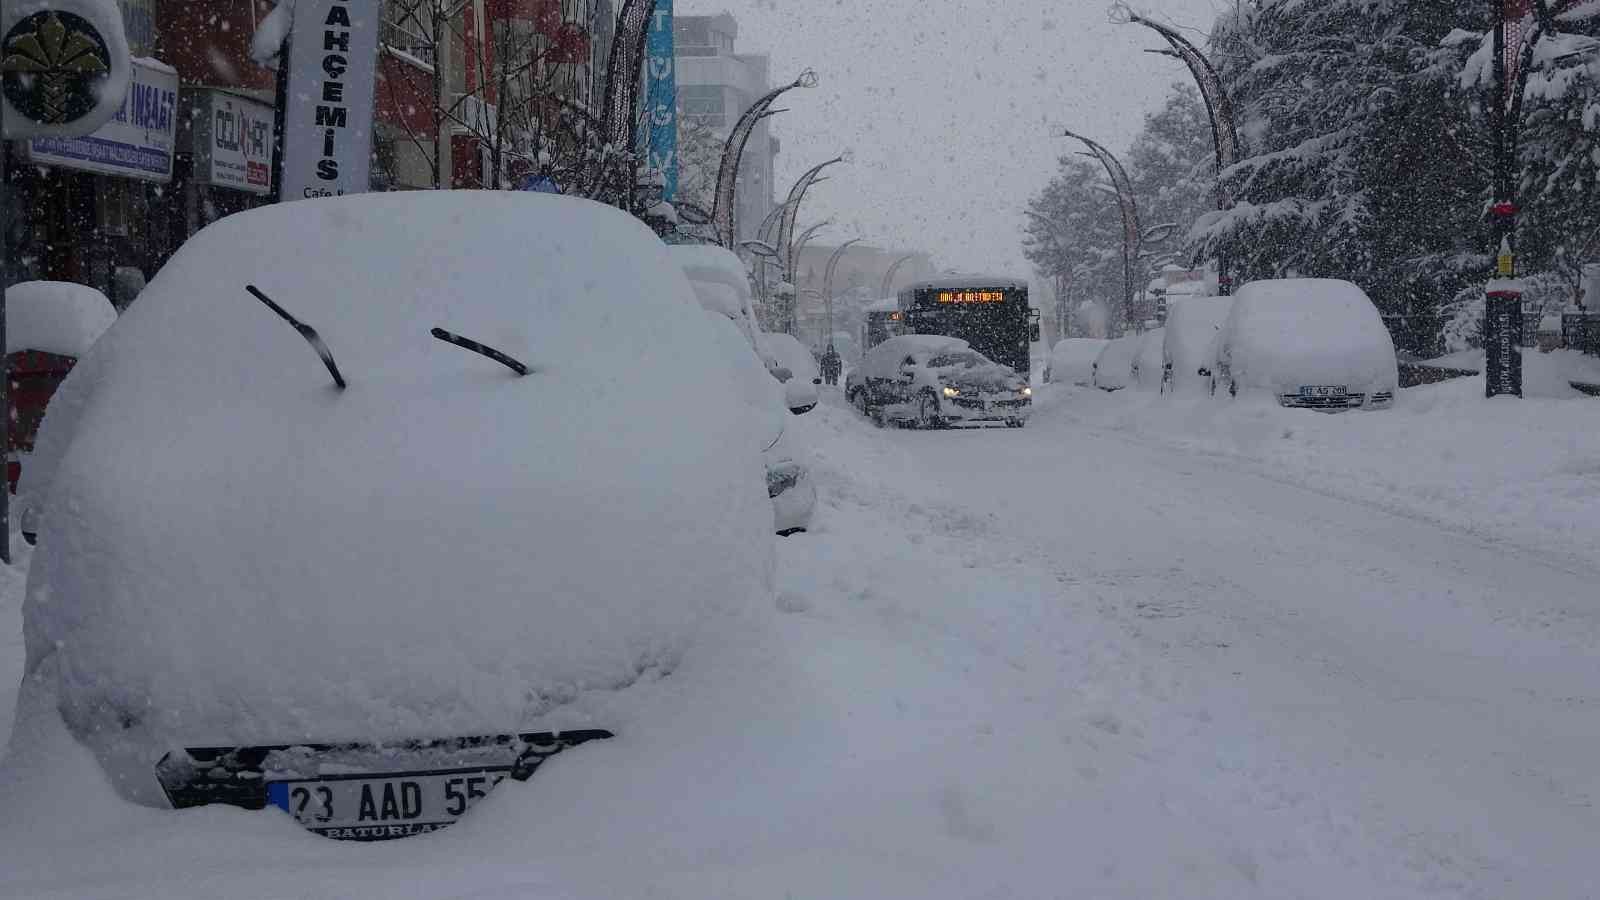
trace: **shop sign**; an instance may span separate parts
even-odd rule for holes
[[[39,137],[29,141],[29,158],[34,163],[122,177],[164,182],[171,180],[177,127],[178,74],[168,67],[150,61],[134,60],[132,80],[121,105],[109,121],[91,134],[81,137]]]
[[[205,184],[263,195],[270,192],[273,160],[274,109],[270,106],[217,91],[206,91],[196,95],[194,110],[194,167],[196,183]]]
[[[378,23],[373,4],[348,0],[297,0],[288,49],[289,81],[286,99],[281,198],[286,201],[369,191],[376,83]]]

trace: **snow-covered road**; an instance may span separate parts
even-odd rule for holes
[[[125,809],[102,788],[70,783],[28,795],[27,819],[0,806],[0,897],[762,897],[1585,898],[1600,894],[1587,854],[1600,837],[1593,749],[1600,744],[1600,563],[1569,545],[1486,541],[1480,528],[1457,530],[1410,496],[1380,496],[1339,476],[1202,451],[1129,427],[1110,408],[1133,400],[1087,393],[1051,398],[1026,431],[876,431],[831,399],[792,426],[815,451],[821,504],[814,533],[781,542],[776,602],[729,628],[731,651],[691,659],[670,676],[588,710],[618,724],[619,739],[562,756],[527,785],[504,788],[451,831],[381,847],[342,846],[300,834],[283,815],[216,810],[177,814]],[[1403,420],[1302,416],[1305,428],[1382,427]],[[1559,533],[1544,523],[1508,522],[1516,539]],[[81,758],[66,767],[72,783],[94,780]],[[59,789],[69,813],[39,805]]]
[[[1589,859],[1599,831],[1600,772],[1592,762],[1600,721],[1600,567],[1585,559],[1493,542],[1337,495],[1341,486],[1309,475],[1303,484],[1288,483],[1232,461],[1199,456],[1096,427],[1068,403],[1040,417],[1026,435],[889,433],[910,466],[904,475],[949,490],[949,502],[1058,568],[1071,584],[1086,585],[1100,617],[1120,623],[1139,645],[1166,658],[1182,683],[1172,699],[1208,711],[1214,743],[1197,733],[1178,735],[1165,751],[1217,756],[1224,767],[1229,744],[1249,744],[1262,790],[1282,790],[1282,803],[1315,807],[1365,829],[1425,886],[1471,895],[1588,896],[1600,885]]]

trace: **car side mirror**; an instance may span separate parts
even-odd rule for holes
[[[785,367],[778,367],[771,370],[773,376],[781,383],[786,383],[793,378],[793,372],[789,369]]]
[[[1207,367],[1202,367],[1198,369],[1197,374],[1201,377],[1210,377],[1212,373]]]
[[[817,377],[812,379],[812,383],[815,385],[821,385],[823,382],[823,378]]]

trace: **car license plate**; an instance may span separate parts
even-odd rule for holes
[[[452,824],[510,773],[510,767],[448,771],[328,777],[324,779],[270,782],[267,787],[269,803],[283,809],[311,831],[333,839],[361,841],[385,840],[440,830]]]
[[[1333,386],[1324,385],[1320,386],[1302,386],[1300,390],[1301,396],[1308,397],[1341,397],[1346,396],[1348,392],[1346,386]]]

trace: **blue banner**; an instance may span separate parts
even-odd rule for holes
[[[675,51],[673,28],[673,0],[656,0],[648,34],[646,65],[648,124],[648,167],[664,176],[663,199],[670,202],[676,197],[679,169],[677,156],[678,144],[676,100]]]

